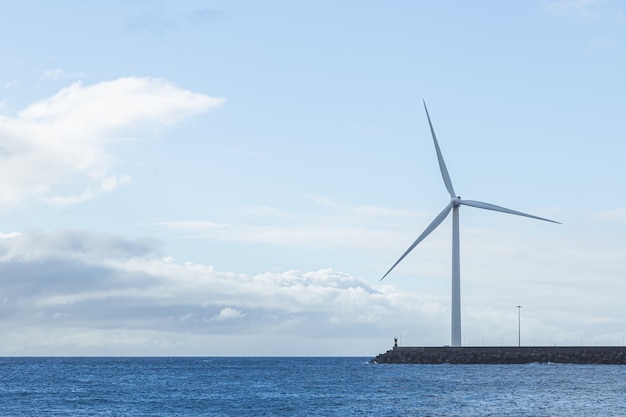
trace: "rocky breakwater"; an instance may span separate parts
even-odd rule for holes
[[[626,347],[612,347],[608,346],[596,347],[555,347],[395,347],[371,360],[370,363],[387,364],[512,364],[545,363],[595,364],[613,364],[626,365]]]

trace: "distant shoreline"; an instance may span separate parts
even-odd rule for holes
[[[396,346],[384,353],[378,355],[369,363],[382,364],[511,364],[544,363],[595,364],[613,364],[626,365],[626,347],[600,346],[587,346],[513,347],[403,347]]]

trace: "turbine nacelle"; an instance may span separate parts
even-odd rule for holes
[[[452,207],[460,207],[458,206],[462,205],[462,200],[460,196],[456,196],[456,197],[451,198],[450,205],[451,203]]]

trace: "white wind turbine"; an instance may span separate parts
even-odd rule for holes
[[[461,319],[460,296],[460,252],[459,229],[459,207],[463,205],[537,219],[560,224],[559,222],[513,210],[488,203],[470,200],[464,200],[460,197],[456,195],[438,143],[428,112],[425,101],[424,105],[430,128],[443,180],[451,198],[451,200],[441,212],[385,274],[381,279],[381,281],[421,242],[434,230],[439,226],[452,209],[453,217],[452,242],[452,283],[451,288],[452,294],[451,317],[451,346],[456,347],[461,347]]]

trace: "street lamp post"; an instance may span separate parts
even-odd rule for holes
[[[518,310],[518,346],[521,347],[521,310],[522,306],[520,305],[517,306]]]

